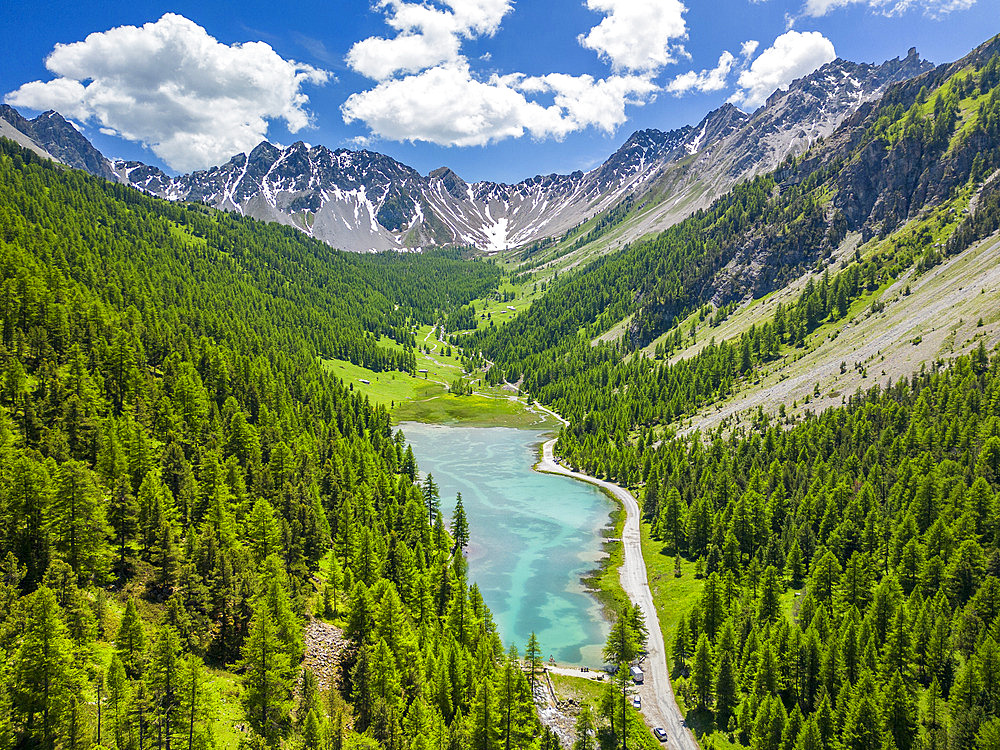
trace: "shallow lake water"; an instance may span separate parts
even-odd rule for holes
[[[532,630],[537,634],[545,660],[551,655],[562,664],[599,666],[608,628],[595,598],[586,592],[581,580],[601,560],[602,529],[606,528],[613,503],[596,488],[580,481],[533,471],[543,433],[507,428],[474,428],[405,423],[400,425],[423,473],[431,473],[440,490],[442,511],[450,521],[457,493],[461,493],[471,529],[468,556],[470,581],[475,581],[492,612],[505,646],[516,645],[521,653]]]

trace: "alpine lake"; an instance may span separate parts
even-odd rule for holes
[[[461,493],[469,525],[470,541],[467,552],[470,582],[475,582],[492,613],[505,646],[515,645],[522,654],[531,632],[537,635],[544,659],[554,658],[559,664],[597,666],[603,663],[601,653],[609,630],[597,599],[587,591],[581,580],[600,564],[604,531],[614,504],[597,487],[565,477],[533,471],[545,434],[535,430],[494,427],[451,426],[406,422],[399,425],[412,447],[422,473],[431,473],[440,490],[441,509],[450,523],[457,493]]]

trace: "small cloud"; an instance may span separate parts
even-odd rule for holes
[[[748,40],[742,43],[740,53],[741,57],[748,59],[752,58],[759,46],[759,42],[756,40]]]
[[[677,76],[667,85],[666,90],[678,96],[681,96],[692,91],[707,92],[719,91],[724,88],[736,58],[727,50],[720,56],[716,68],[703,70],[699,72],[691,71]]]
[[[325,43],[321,40],[299,33],[293,33],[293,37],[298,44],[304,49],[314,58],[325,64],[331,65],[335,65],[339,63],[339,57],[335,54],[329,51]],[[336,79],[331,75],[330,81],[334,83]]]

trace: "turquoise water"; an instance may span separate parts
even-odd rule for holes
[[[475,581],[492,613],[506,647],[514,643],[522,653],[531,631],[537,634],[546,660],[551,654],[559,663],[599,665],[608,629],[595,599],[586,592],[581,580],[601,557],[601,530],[607,525],[612,503],[597,488],[571,479],[532,471],[542,437],[539,432],[506,428],[473,428],[404,423],[401,427],[423,472],[431,472],[440,489],[442,510],[450,520],[457,492],[461,492],[470,527],[469,564],[470,580]]]

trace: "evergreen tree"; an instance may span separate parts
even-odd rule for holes
[[[103,582],[107,563],[105,554],[107,530],[103,506],[100,501],[99,491],[91,473],[84,463],[72,460],[62,465],[59,472],[51,525],[54,544],[81,579]]]
[[[111,658],[106,679],[107,693],[107,733],[113,740],[113,746],[121,750],[128,750],[132,745],[133,740],[130,713],[131,689],[119,654],[115,651]]]
[[[900,676],[900,672],[895,672],[889,683],[886,687],[881,701],[885,732],[892,734],[895,745],[898,750],[910,750],[916,734],[916,707],[910,692]]]
[[[640,633],[635,626],[635,619],[631,608],[622,608],[612,626],[603,653],[605,661],[618,666],[616,676],[620,686],[621,710],[621,730],[622,750],[627,750],[627,691],[629,675],[629,669],[631,662],[638,658],[645,644]]]
[[[574,726],[574,742],[572,746],[572,750],[595,750],[596,746],[596,731],[592,714],[589,704],[584,704],[581,708]]]
[[[170,750],[175,736],[181,733],[182,727],[181,698],[183,694],[182,681],[182,662],[180,652],[180,642],[176,632],[171,626],[167,625],[162,627],[151,649],[149,664],[145,674],[156,728],[155,731],[157,747]]]
[[[728,650],[722,650],[719,659],[715,688],[717,714],[720,720],[720,725],[724,726],[737,704],[738,697],[732,657]]]
[[[260,595],[256,602],[248,636],[244,645],[241,665],[244,669],[242,701],[247,718],[256,731],[272,746],[276,745],[287,729],[290,712],[294,671],[289,659],[288,645],[282,638],[279,624],[275,622],[266,597]]]
[[[528,669],[528,679],[529,687],[532,697],[535,693],[536,677],[537,672],[542,668],[542,654],[540,645],[538,640],[536,634],[532,631],[525,649],[525,662]]]
[[[492,681],[487,678],[480,682],[470,709],[469,715],[471,747],[475,750],[498,750],[501,746],[501,729],[499,725],[495,691]]]
[[[126,605],[115,640],[115,648],[127,675],[134,679],[141,673],[146,643],[143,623],[139,617],[134,598],[129,598]]]

